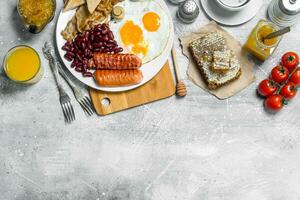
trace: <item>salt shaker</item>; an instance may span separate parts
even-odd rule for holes
[[[285,27],[294,25],[298,20],[300,16],[300,0],[273,0],[270,4],[268,8],[268,13],[270,20],[279,26]]]
[[[194,0],[187,0],[182,3],[181,3],[177,12],[177,16],[182,22],[186,23],[190,23],[194,22],[197,17],[198,17],[199,13],[199,7]]]

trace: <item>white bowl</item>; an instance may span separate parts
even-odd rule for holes
[[[229,11],[239,11],[247,7],[249,4],[251,0],[215,0],[216,2],[220,7],[225,9]]]

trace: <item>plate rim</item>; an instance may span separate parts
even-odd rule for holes
[[[210,11],[207,6],[208,4],[208,2],[216,4],[215,0],[200,0],[201,6],[206,15],[212,20],[213,20],[219,23],[220,24],[227,26],[237,26],[246,23],[252,19],[252,17],[253,19],[263,4],[261,0],[251,0],[253,1],[249,3],[252,4],[247,7],[243,9],[245,10],[238,11],[235,12],[241,12],[245,13],[249,11],[245,11],[250,8],[248,7],[251,6],[254,8],[257,8],[255,13],[254,11],[253,14],[249,15],[250,16],[246,19],[245,20],[234,23],[227,23],[222,20],[223,19],[216,18],[214,14],[210,14],[215,11]],[[259,6],[255,6],[257,5],[258,2],[259,4]],[[253,13],[251,12],[249,12],[249,13]],[[219,5],[214,5],[217,6]],[[221,7],[220,9],[222,9]]]
[[[90,84],[85,82],[75,75],[76,71],[69,67],[71,63],[70,63],[66,61],[63,57],[64,53],[60,48],[59,41],[62,37],[60,33],[59,26],[59,22],[61,17],[63,13],[63,9],[62,8],[60,12],[56,22],[55,35],[55,44],[61,61],[67,70],[79,81],[83,84],[91,88],[102,91],[109,92],[119,92],[128,91],[139,87],[145,84],[151,80],[157,75],[164,65],[167,60],[168,60],[171,50],[173,46],[175,32],[174,34],[174,26],[170,11],[167,5],[164,0],[153,0],[156,2],[161,5],[164,10],[166,9],[165,13],[168,17],[168,19],[170,31],[169,37],[166,45],[164,49],[160,54],[160,55],[153,60],[145,64],[152,65],[156,62],[161,66],[155,68],[153,74],[146,79],[147,80],[143,79],[144,80],[140,83],[135,85],[130,86],[118,87],[105,87],[97,86],[96,83],[93,85]],[[70,10],[72,11],[67,11],[71,14],[72,12],[75,13],[75,10]]]

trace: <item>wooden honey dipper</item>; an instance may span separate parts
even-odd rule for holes
[[[175,50],[174,45],[171,52],[172,53],[172,57],[175,70],[176,77],[177,81],[176,86],[176,94],[181,97],[182,97],[186,96],[187,92],[185,84],[181,76],[179,67],[177,63],[177,59]]]

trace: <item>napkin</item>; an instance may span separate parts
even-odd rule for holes
[[[255,81],[255,74],[253,73],[253,69],[254,63],[248,59],[245,53],[242,49],[242,45],[235,39],[229,33],[223,29],[216,23],[216,22],[212,21],[206,25],[198,30],[199,31],[194,32],[189,35],[179,38],[181,45],[183,53],[189,60],[189,64],[187,74],[190,80],[196,85],[213,95],[222,100],[230,97],[236,94],[244,89],[248,86]],[[226,40],[229,48],[234,51],[239,61],[241,66],[242,74],[238,79],[231,82],[215,90],[208,89],[207,85],[202,77],[197,65],[192,56],[188,47],[188,46],[192,41],[201,37],[212,31],[218,31],[222,33]]]

